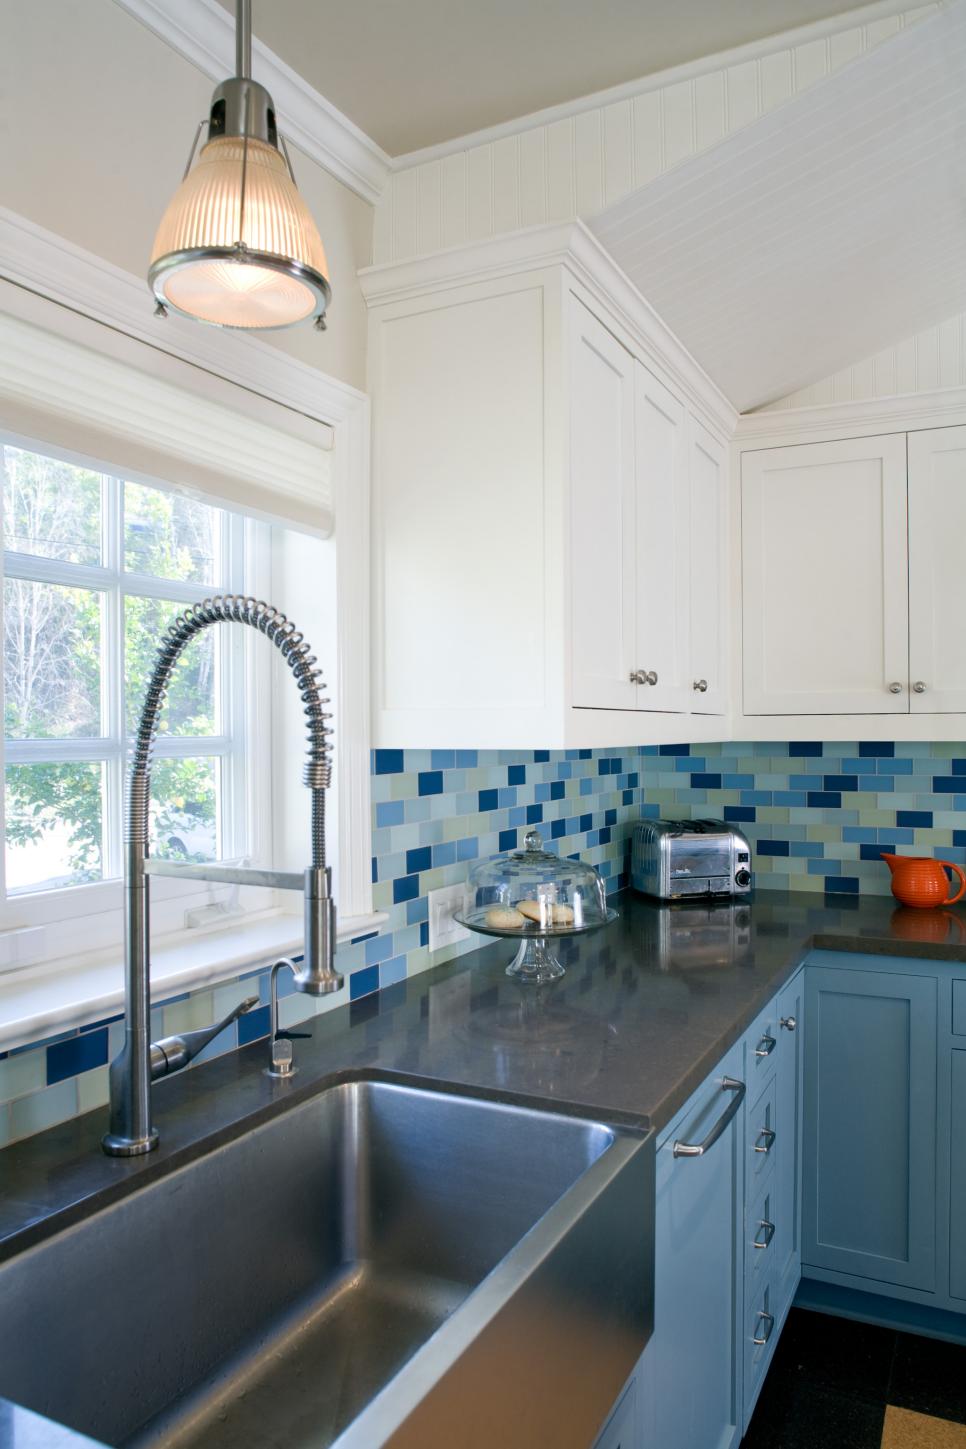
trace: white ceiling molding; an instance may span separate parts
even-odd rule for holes
[[[966,425],[966,387],[940,389],[931,392],[781,410],[763,410],[741,416],[736,424],[735,443],[742,450],[778,447],[806,441],[833,441],[851,437],[876,435],[885,432],[902,432]]]
[[[857,59],[836,74],[601,212],[590,224],[596,236],[741,413],[759,407],[966,309],[966,234],[962,158],[966,151],[966,97],[962,59],[966,52],[966,4],[959,0]]]
[[[358,278],[368,306],[394,302],[426,292],[558,265],[565,266],[610,313],[634,335],[647,358],[673,377],[677,386],[715,434],[727,440],[733,434],[737,419],[735,409],[583,223],[579,221],[533,227],[419,258],[361,269]]]
[[[844,30],[867,25],[910,12],[910,0],[876,0],[869,4],[707,56],[485,128],[391,158],[393,172],[403,171],[445,157],[644,95],[650,92],[693,80],[719,70],[752,62],[782,50],[823,40]],[[927,12],[932,6],[925,3],[921,8]]]
[[[281,129],[287,140],[369,203],[375,205],[385,186],[392,166],[389,156],[367,135],[257,39],[253,39],[256,78],[269,90],[276,104]],[[221,81],[234,72],[234,23],[231,14],[214,0],[115,0],[121,6],[214,81]]]

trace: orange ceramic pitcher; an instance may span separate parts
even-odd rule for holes
[[[888,865],[892,874],[892,894],[904,905],[923,908],[931,908],[951,904],[961,899],[966,893],[966,874],[957,864],[930,858],[905,857],[883,852],[882,857]],[[959,889],[951,897],[948,893],[951,884],[945,875],[946,868],[959,877]]]

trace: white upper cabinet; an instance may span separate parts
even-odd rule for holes
[[[373,694],[375,743],[383,748],[550,748],[645,744],[721,738],[722,726],[710,711],[724,708],[722,622],[727,610],[719,564],[727,523],[722,461],[735,416],[704,375],[583,229],[552,232],[549,255],[535,259],[533,233],[361,274],[369,306],[369,375],[373,409]],[[692,546],[711,593],[697,593],[697,625],[692,620]],[[709,680],[707,694],[694,692],[695,667]]]
[[[911,433],[908,440],[909,568],[909,669],[911,685],[910,705],[913,713],[966,712],[966,570],[963,553],[966,542],[966,427],[958,426]]]
[[[636,613],[634,405],[634,361],[630,354],[582,304],[574,300],[571,307],[571,484],[573,704],[578,707],[636,708],[638,688],[634,681]]]
[[[743,455],[741,509],[743,602],[744,714],[903,714],[909,712],[908,592],[905,434],[752,451]]]
[[[732,595],[727,583],[727,473],[726,450],[719,440],[695,419],[690,418],[688,465],[690,489],[690,707],[694,712],[712,715],[725,713],[727,706],[726,673],[726,639]]]
[[[639,363],[635,367],[636,552],[636,668],[639,678],[639,708],[681,712],[690,709],[689,642],[690,509],[686,433],[687,414],[682,404],[650,370]]]

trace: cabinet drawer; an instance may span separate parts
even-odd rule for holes
[[[966,1036],[966,980],[952,980],[952,1034],[959,1036]]]
[[[746,1160],[748,1164],[746,1178],[749,1196],[757,1190],[756,1184],[762,1182],[770,1170],[777,1156],[777,1085],[774,1075],[763,1089],[746,1115]]]
[[[772,1001],[750,1028],[745,1037],[746,1075],[749,1098],[753,1098],[762,1085],[775,1072],[780,1047],[778,1022],[777,1001]]]
[[[748,1304],[763,1279],[773,1276],[773,1267],[780,1262],[782,1233],[778,1218],[778,1199],[777,1184],[769,1177],[746,1214],[745,1269],[745,1300]]]
[[[766,1273],[757,1286],[757,1291],[747,1298],[744,1325],[744,1406],[746,1426],[776,1345],[779,1328],[775,1280]]]

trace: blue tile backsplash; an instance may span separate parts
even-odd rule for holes
[[[938,743],[735,743],[567,751],[379,750],[372,757],[374,906],[390,917],[383,931],[339,946],[338,965],[349,978],[349,1000],[355,1002],[481,942],[476,938],[432,957],[428,949],[428,891],[464,880],[468,862],[520,845],[528,827],[537,826],[548,849],[581,856],[601,870],[610,891],[625,885],[630,827],[639,816],[720,816],[737,824],[752,842],[756,885],[825,892],[837,898],[865,893],[889,894],[890,882],[880,851],[942,856],[966,865],[966,745]],[[123,1024],[118,1016],[0,1056],[0,1146],[106,1102],[108,1061],[118,1049]],[[239,978],[156,1004],[151,1015],[154,1036],[205,1026],[257,988],[263,1004],[209,1045],[200,1061],[255,1040],[268,1032],[268,971],[262,967]],[[313,1009],[282,976],[282,1023],[287,1026]]]

